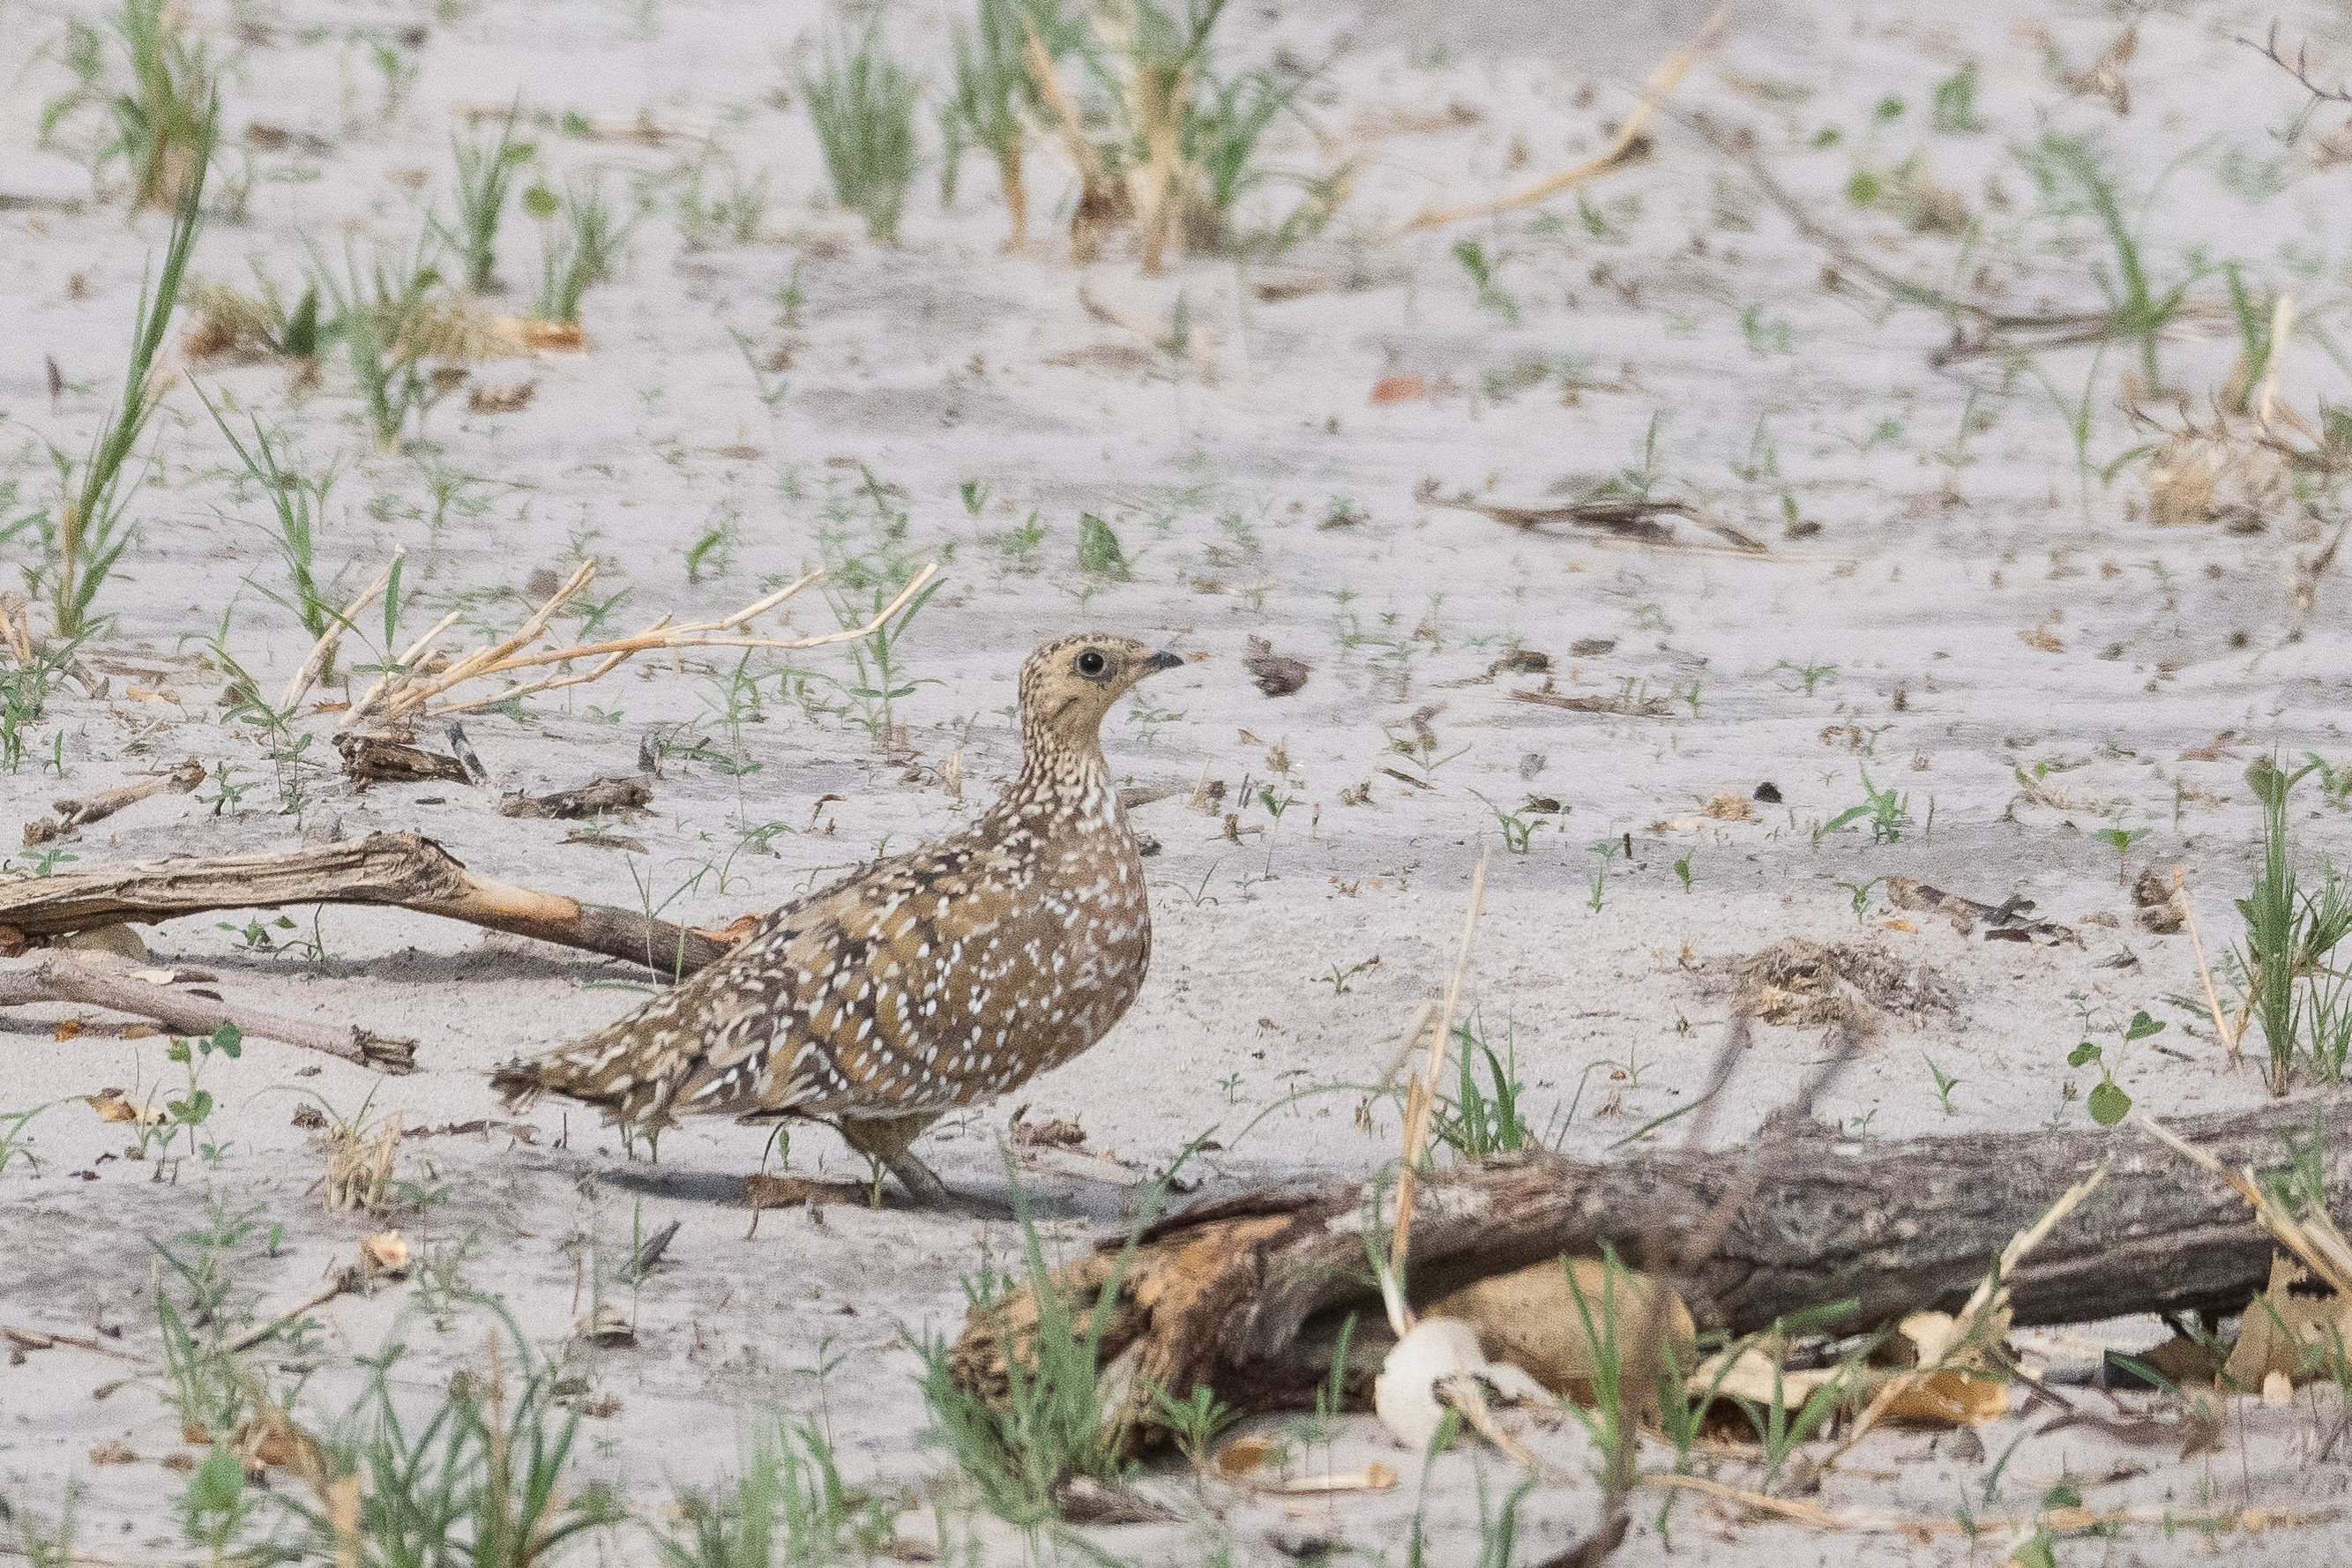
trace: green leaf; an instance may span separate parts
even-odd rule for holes
[[[2137,1010],[2123,1037],[2127,1042],[2149,1037],[2162,1032],[2168,1026],[2164,1021],[2154,1020],[2145,1009]]]
[[[212,1449],[192,1477],[184,1500],[190,1510],[200,1515],[231,1513],[238,1507],[247,1482],[244,1463],[232,1449],[217,1446]]]
[[[560,208],[559,197],[542,182],[535,182],[522,193],[521,201],[526,212],[536,219],[544,220],[554,216]]]
[[[2094,1042],[2085,1039],[2072,1050],[2067,1058],[2067,1066],[2077,1068],[2101,1060],[2103,1055],[2102,1048]]]
[[[240,1027],[233,1023],[225,1022],[216,1028],[205,1045],[207,1051],[216,1051],[233,1059],[237,1059],[241,1055],[243,1033]]]
[[[1078,548],[1078,565],[1082,571],[1123,581],[1130,578],[1131,573],[1118,538],[1104,520],[1092,513],[1081,513]]]
[[[2097,1086],[2089,1094],[2087,1104],[2092,1119],[2100,1126],[2115,1126],[2128,1113],[2133,1104],[2130,1095],[2113,1080],[2108,1079]]]

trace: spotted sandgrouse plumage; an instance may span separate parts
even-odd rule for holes
[[[945,1191],[907,1149],[924,1128],[950,1110],[991,1100],[1092,1047],[1132,1004],[1146,974],[1151,940],[1139,853],[1099,748],[1099,723],[1116,700],[1146,676],[1181,662],[1127,638],[1084,634],[1045,644],[1024,663],[1019,688],[1024,766],[1005,794],[971,827],[932,845],[866,865],[844,879],[764,916],[726,957],[583,1041],[500,1069],[492,1084],[520,1104],[546,1090],[605,1107],[610,1120],[658,1130],[684,1113],[732,1113],[743,1121],[818,1116],[835,1121],[853,1147],[886,1163],[916,1196],[937,1201]]]

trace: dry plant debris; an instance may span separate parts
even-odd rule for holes
[[[1904,958],[1881,942],[1821,942],[1792,936],[1730,963],[1736,984],[1735,1011],[1769,1024],[1798,1026],[1844,1026],[1865,1038],[1876,1037],[1883,1018],[1897,1017],[1921,1027],[1929,1016],[1956,1017],[1961,1012],[1961,996],[1931,966]]]

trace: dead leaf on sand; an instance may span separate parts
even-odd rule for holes
[[[92,1447],[89,1452],[89,1463],[100,1466],[131,1465],[138,1462],[138,1455],[121,1439],[111,1439]]]
[[[390,1276],[397,1276],[405,1273],[411,1259],[408,1243],[396,1228],[364,1237],[358,1247],[362,1261],[371,1272]]]
[[[114,1123],[118,1122],[151,1126],[160,1124],[166,1120],[165,1112],[151,1104],[136,1105],[128,1100],[121,1089],[110,1087],[94,1095],[84,1097],[102,1122]]]

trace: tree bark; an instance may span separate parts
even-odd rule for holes
[[[2104,1187],[2029,1255],[2009,1281],[2016,1323],[2080,1322],[2130,1313],[2238,1310],[2266,1280],[2273,1246],[2241,1199],[2213,1177],[2131,1126],[1886,1142],[1849,1139],[1814,1122],[1780,1122],[1739,1155],[1666,1152],[1612,1164],[1581,1164],[1540,1152],[1443,1170],[1421,1188],[1410,1260],[1410,1298],[1425,1303],[1473,1281],[1565,1254],[1597,1256],[1604,1246],[1676,1283],[1700,1325],[1745,1334],[1804,1308],[1853,1300],[1837,1328],[1864,1329],[1922,1309],[1958,1310],[2006,1244],[2076,1181],[2105,1162]],[[1328,1376],[1340,1324],[1352,1314],[1350,1387],[1376,1372],[1391,1341],[1366,1256],[1367,1218],[1386,1228],[1386,1182],[1272,1189],[1197,1205],[1143,1232],[1130,1255],[1117,1239],[1062,1272],[1083,1303],[1115,1279],[1119,1286],[1101,1352],[1107,1363],[1125,1357],[1133,1387],[1187,1391],[1202,1384],[1245,1410],[1302,1406]],[[2284,1164],[2289,1135],[2319,1150],[2331,1205],[2352,1202],[2352,1103],[2283,1104],[2178,1121],[2173,1130],[2232,1167]],[[973,1313],[954,1354],[958,1375],[983,1391],[1003,1386],[1003,1336],[1019,1340],[1036,1321],[1026,1291]],[[1674,1240],[1702,1226],[1718,1198],[1747,1182],[1760,1160],[1762,1176],[1718,1247],[1704,1258],[1672,1257]]]
[[[437,843],[416,834],[383,834],[285,854],[164,860],[37,878],[0,885],[0,936],[46,937],[128,921],[146,923],[227,910],[319,903],[398,906],[626,960],[667,975],[688,974],[726,955],[733,939],[477,876]]]

